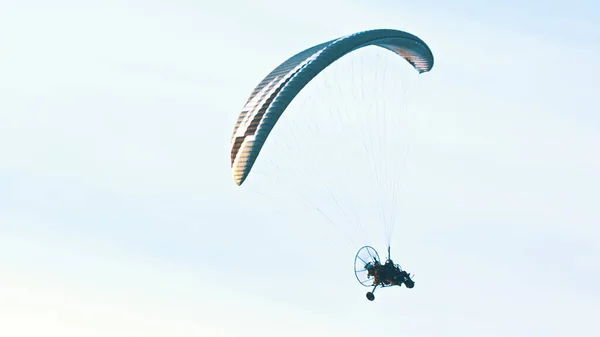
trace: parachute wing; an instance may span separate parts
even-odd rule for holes
[[[269,134],[287,107],[298,93],[315,77],[322,71],[338,59],[351,52],[360,48],[373,45],[387,49],[402,57],[414,67],[419,73],[428,72],[433,66],[433,54],[425,42],[413,35],[403,31],[386,29],[379,29],[360,32],[329,41],[309,48],[293,56],[284,62],[267,75],[252,92],[240,114],[231,137],[231,166],[236,184],[241,185],[248,176]]]

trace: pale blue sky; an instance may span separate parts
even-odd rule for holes
[[[459,2],[423,1],[407,5],[397,1],[169,1],[52,1],[3,1],[0,8],[0,335],[5,336],[320,336],[595,336],[600,332],[595,321],[600,308],[599,156],[600,132],[597,97],[600,68],[600,7],[595,1],[545,2]],[[264,200],[234,184],[229,167],[229,137],[236,118],[250,91],[267,72],[298,50],[343,35],[369,28],[392,28],[410,31],[428,42],[437,62],[420,89],[427,94],[422,122],[414,127],[418,148],[411,153],[410,205],[405,220],[413,226],[396,228],[394,245],[402,245],[400,262],[417,275],[416,288],[379,291],[375,302],[368,302],[350,267],[357,247],[338,241],[339,232],[291,210],[283,203],[261,209]]]

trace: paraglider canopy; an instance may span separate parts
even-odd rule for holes
[[[231,166],[236,184],[241,185],[248,176],[268,136],[282,114],[290,103],[303,87],[322,71],[336,60],[353,51],[364,47],[374,45],[390,50],[403,58],[414,67],[417,72],[421,73],[429,71],[433,66],[433,54],[427,45],[418,37],[403,31],[387,29],[380,29],[360,32],[329,41],[309,48],[291,57],[276,68],[263,79],[252,92],[238,117],[231,139]]]

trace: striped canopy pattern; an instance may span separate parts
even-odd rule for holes
[[[338,59],[351,52],[360,48],[373,45],[387,49],[402,57],[414,67],[419,73],[428,72],[433,66],[433,54],[425,42],[413,35],[399,30],[379,29],[360,32],[329,41],[309,48],[293,56],[271,71],[254,89],[243,108],[236,122],[231,139],[231,163],[234,179],[237,185],[241,185],[248,176],[268,136],[282,114],[297,94],[314,78],[322,71]]]

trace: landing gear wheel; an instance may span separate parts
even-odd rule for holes
[[[368,292],[366,295],[366,296],[369,301],[373,301],[375,297],[373,293],[372,292]]]
[[[369,274],[369,270],[374,266],[375,261],[381,262],[379,256],[375,249],[369,246],[365,246],[360,249],[356,255],[355,260],[355,265],[354,267],[355,275],[358,280],[363,286],[368,287],[373,286],[374,276]]]

